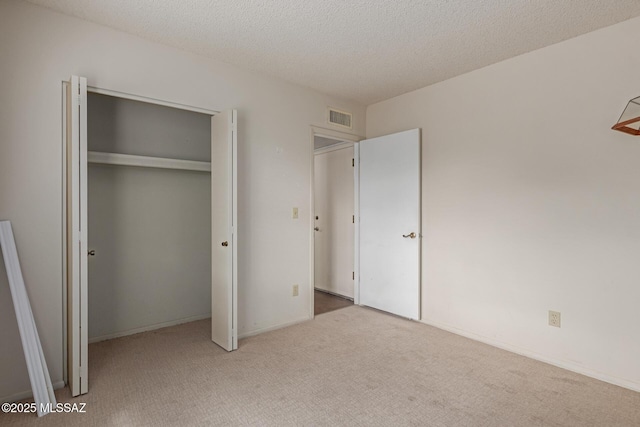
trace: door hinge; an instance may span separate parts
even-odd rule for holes
[[[352,158],[352,167],[356,166],[355,165],[355,160],[356,159]]]
[[[352,280],[355,280],[355,272],[352,272]]]
[[[355,215],[352,215],[352,223],[355,223]]]

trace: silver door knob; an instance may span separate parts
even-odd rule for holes
[[[409,233],[411,234],[403,235],[404,238],[409,238],[413,239],[416,238],[416,233],[414,232]]]
[[[222,246],[227,247],[228,245],[228,241],[224,241],[223,243],[222,241]]]

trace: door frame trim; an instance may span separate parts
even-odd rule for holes
[[[310,128],[310,154],[309,158],[310,166],[310,181],[309,242],[309,318],[314,320],[315,260],[315,234],[313,229],[315,221],[315,166],[314,161],[315,157],[314,140],[316,136],[328,138],[338,141],[353,145],[354,149],[354,159],[357,159],[358,143],[366,137],[311,125]],[[358,260],[359,250],[359,221],[358,192],[359,184],[357,172],[359,163],[355,160],[354,167],[354,216],[355,214],[354,235],[354,304],[359,304],[359,272],[358,268],[359,264]],[[341,148],[345,148],[345,144],[341,144]],[[323,152],[323,148],[318,152]]]

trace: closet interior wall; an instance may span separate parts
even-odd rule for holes
[[[95,250],[95,256],[89,257],[89,342],[211,316],[211,173],[197,171],[90,163],[88,169],[88,228],[89,250]],[[101,152],[211,162],[211,116],[178,109],[89,92],[88,99],[88,152]]]

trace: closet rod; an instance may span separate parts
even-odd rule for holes
[[[93,163],[113,165],[128,166],[185,170],[207,172],[211,172],[211,162],[184,160],[134,155],[124,154],[89,151],[87,155],[87,159],[89,163]]]

